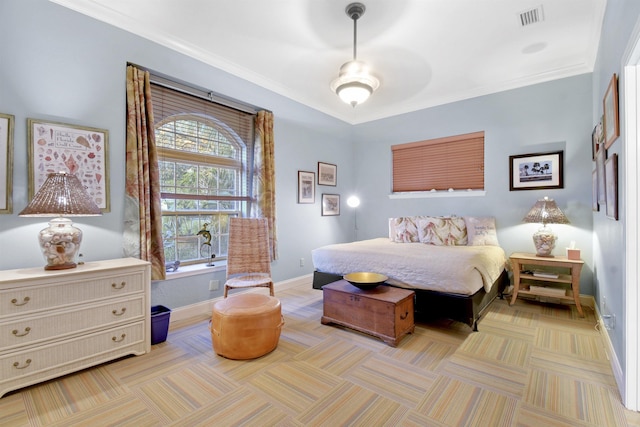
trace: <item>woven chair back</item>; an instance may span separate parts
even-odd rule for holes
[[[266,218],[230,218],[229,233],[227,268],[227,276],[246,273],[264,273],[270,275],[271,260],[268,237],[268,223]]]

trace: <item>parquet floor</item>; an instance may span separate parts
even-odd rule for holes
[[[640,415],[623,408],[592,310],[586,308],[586,318],[578,318],[575,308],[518,301],[513,307],[503,300],[495,300],[479,324],[479,332],[473,333],[468,326],[453,322],[418,323],[414,334],[405,337],[395,349],[374,338],[336,326],[321,325],[322,293],[308,285],[275,290],[281,300],[285,322],[277,349],[264,357],[249,361],[233,361],[217,356],[212,350],[207,318],[172,324],[167,342],[153,346],[150,354],[126,358],[8,394],[0,400],[0,425],[5,426],[270,426],[583,426],[640,426]]]

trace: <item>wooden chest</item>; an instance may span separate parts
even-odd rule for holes
[[[395,347],[406,333],[413,333],[415,328],[414,319],[414,291],[382,285],[370,290],[361,290],[343,279],[336,282],[323,286],[323,315],[321,319],[322,324],[333,323],[375,336],[381,339],[387,344]]]

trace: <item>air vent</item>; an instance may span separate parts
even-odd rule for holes
[[[520,22],[521,26],[524,27],[544,21],[544,17],[542,5],[537,7],[523,12],[519,14]]]

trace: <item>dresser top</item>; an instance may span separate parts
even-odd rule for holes
[[[37,267],[18,269],[0,271],[0,283],[5,282],[11,282],[44,278],[55,278],[59,276],[63,276],[72,277],[76,275],[81,275],[93,272],[106,271],[113,269],[120,269],[130,267],[138,267],[150,265],[149,261],[145,261],[135,258],[123,258],[117,259],[89,262],[79,265],[75,268],[59,270],[44,270],[44,261],[42,267]]]

